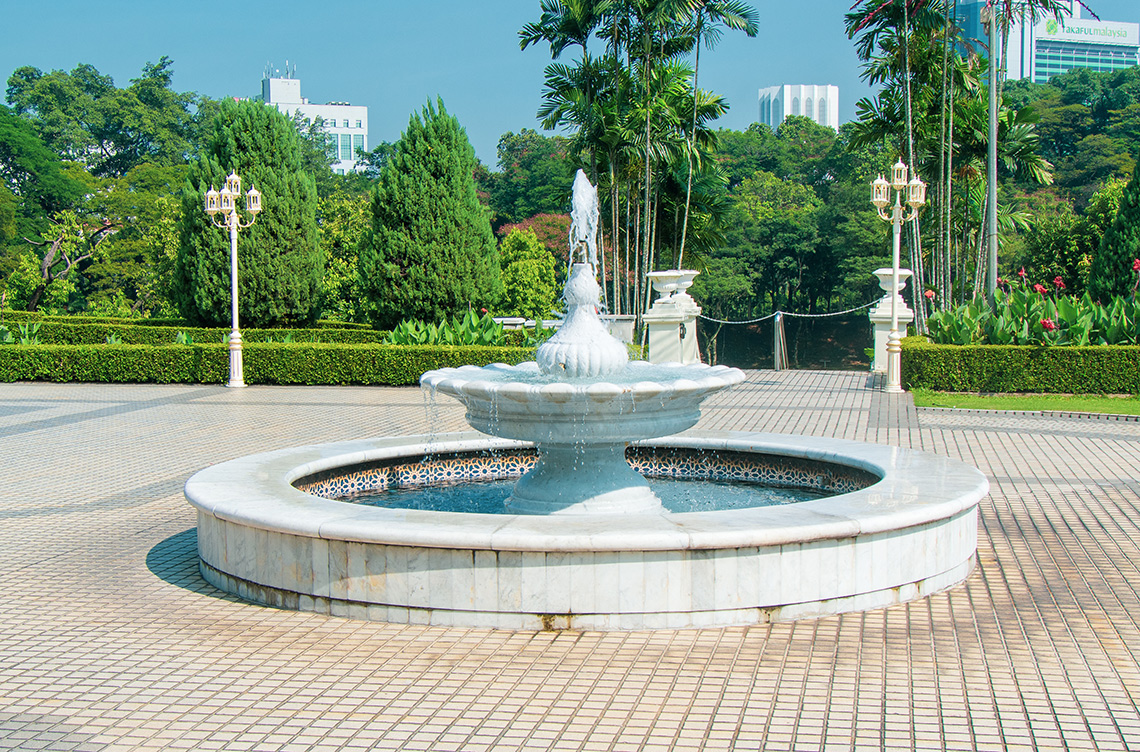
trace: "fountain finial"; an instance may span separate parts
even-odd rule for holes
[[[538,349],[536,357],[540,370],[545,374],[574,379],[598,376],[618,371],[628,363],[628,352],[624,344],[610,334],[599,318],[601,289],[595,277],[597,260],[596,238],[599,212],[596,188],[590,184],[583,170],[578,170],[573,189],[573,206],[570,234],[570,273],[562,295],[567,307],[567,315],[558,332]]]

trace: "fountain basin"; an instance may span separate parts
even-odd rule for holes
[[[322,498],[293,487],[296,481],[401,456],[413,462],[427,453],[458,453],[529,446],[472,432],[438,437],[385,438],[302,447],[244,457],[202,470],[188,481],[184,492],[198,513],[198,542],[202,575],[218,588],[266,605],[390,622],[523,629],[646,629],[760,623],[878,607],[922,597],[963,580],[973,568],[976,549],[976,505],[989,489],[985,477],[974,468],[930,453],[831,439],[751,433],[692,433],[642,444],[815,460],[870,473],[880,480],[860,490],[791,505],[718,512],[551,516],[466,514],[368,507]]]

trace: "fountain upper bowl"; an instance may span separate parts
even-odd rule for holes
[[[693,426],[699,418],[699,403],[713,394],[743,381],[746,375],[739,369],[722,366],[671,363],[653,364],[634,360],[618,371],[588,380],[559,380],[543,374],[535,362],[437,369],[421,376],[421,386],[457,398],[467,409],[467,421],[476,429],[488,434],[526,441],[563,444],[590,443],[619,443],[673,434]]]

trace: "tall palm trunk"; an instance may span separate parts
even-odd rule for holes
[[[924,281],[919,221],[917,217],[908,225],[908,245],[910,245],[911,265],[913,275],[911,285],[912,308],[914,312],[914,326],[918,332],[926,332],[925,309],[921,304]],[[907,149],[907,161],[913,171],[917,172],[914,151],[911,75],[909,55],[909,14],[907,0],[903,0],[903,44],[905,85],[904,94]]]
[[[695,57],[692,89],[693,99],[693,112],[691,130],[689,134],[687,154],[687,180],[683,222],[681,234],[680,247],[676,268],[681,270],[687,235],[687,228],[689,219],[693,173],[693,153],[695,146],[695,137],[697,125],[697,107],[699,64],[699,56],[701,41],[702,20],[698,20],[695,38]]]

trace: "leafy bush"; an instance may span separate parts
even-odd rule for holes
[[[504,342],[504,330],[502,324],[496,322],[488,313],[481,317],[476,316],[469,308],[464,315],[450,320],[445,319],[439,324],[405,320],[399,323],[388,336],[386,341],[391,344],[404,345],[475,345],[490,346],[499,345]]]
[[[909,337],[903,340],[902,378],[905,388],[926,388],[941,391],[982,392],[1022,392],[1088,394],[1140,394],[1140,345],[1059,347],[978,345],[961,346],[934,344],[921,337]]]
[[[1134,298],[1115,297],[1107,306],[1096,303],[1087,292],[1079,298],[1030,290],[1023,283],[1008,290],[998,290],[995,295],[995,306],[992,311],[985,303],[970,303],[949,311],[937,311],[928,318],[929,335],[935,343],[957,345],[985,344],[1000,345],[1065,345],[1070,346],[1140,344],[1140,303]]]
[[[470,364],[485,365],[496,362],[517,363],[531,358],[534,352],[525,348],[454,346],[398,346],[374,344],[276,343],[245,345],[244,378],[250,384],[332,384],[415,385],[426,370]],[[228,350],[222,343],[184,346],[107,345],[52,345],[0,348],[0,382],[29,380],[103,382],[222,383],[228,379]]]

